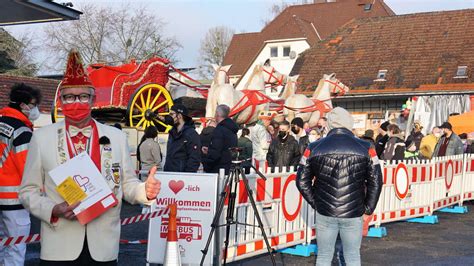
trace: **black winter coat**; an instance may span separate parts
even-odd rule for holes
[[[306,149],[309,143],[309,137],[310,136],[306,135],[302,137],[301,137],[298,142],[299,149],[300,155],[300,157],[303,153],[304,155],[304,152]]]
[[[320,214],[325,216],[343,218],[352,218],[359,217],[365,214],[372,214],[377,204],[382,187],[382,175],[380,166],[374,150],[369,148],[369,143],[355,137],[351,131],[343,128],[335,128],[328,133],[327,137],[312,143],[307,147],[312,150],[308,158],[303,158],[304,167],[299,167],[296,182],[297,187],[305,199]]]
[[[377,155],[380,158],[382,158],[383,153],[385,149],[385,146],[389,138],[388,134],[387,134],[383,136],[382,135],[378,135],[375,142],[375,147]]]
[[[287,139],[284,143],[278,137],[271,142],[266,158],[267,158],[268,165],[272,168],[278,168],[287,167],[287,170],[291,166],[297,167],[298,163],[300,159],[300,148],[296,140],[292,135],[288,135]]]
[[[385,146],[385,149],[383,153],[382,158],[384,160],[403,160],[405,156],[405,143],[401,137],[399,136],[391,136]]]
[[[196,130],[193,122],[187,122],[183,127],[181,131],[178,132],[176,128],[171,129],[168,140],[166,156],[165,160],[164,171],[173,172],[197,172],[199,168],[201,160],[201,147],[200,138]]]
[[[200,135],[201,146],[205,147],[209,147],[209,145],[211,141],[212,134],[215,128],[215,127],[208,126],[203,129]]]
[[[212,135],[210,144],[208,149],[208,153],[206,157],[204,157],[203,162],[205,172],[212,173],[218,173],[220,169],[225,169],[227,175],[231,165],[232,157],[231,152],[228,148],[237,147],[238,145],[238,141],[237,137],[238,127],[236,123],[229,118],[227,118],[219,123],[214,130]]]
[[[418,151],[420,148],[421,141],[424,136],[421,132],[415,132],[413,129],[411,133],[408,137],[406,141],[406,143],[408,143],[412,141],[414,141],[417,149]]]

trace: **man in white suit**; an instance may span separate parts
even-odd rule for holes
[[[145,183],[140,182],[135,173],[129,153],[126,136],[118,129],[101,124],[91,118],[91,109],[95,100],[95,90],[83,68],[79,53],[71,50],[65,75],[60,88],[60,100],[65,120],[35,131],[31,140],[20,191],[20,199],[25,208],[41,220],[41,265],[116,265],[119,248],[120,226],[120,213],[122,198],[133,204],[148,202],[156,197],[160,190],[160,182],[153,177],[157,167],[152,169]],[[87,152],[117,198],[118,204],[93,220],[86,225],[79,224],[72,210],[79,204],[69,206],[57,192],[55,185],[48,172],[81,152]]]

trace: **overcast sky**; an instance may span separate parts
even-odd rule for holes
[[[94,0],[95,3],[113,8],[120,5],[124,2],[145,5],[166,23],[165,32],[166,36],[175,36],[182,46],[177,55],[180,62],[177,67],[192,67],[196,66],[199,53],[200,41],[210,27],[225,25],[239,32],[251,32],[260,31],[263,26],[263,20],[270,16],[269,8],[275,2],[283,2],[279,0],[274,1],[266,0],[147,0],[117,0],[113,1],[105,0]],[[474,8],[474,0],[386,0],[385,2],[398,14],[457,9]],[[31,25],[11,26],[5,28],[15,36],[27,31],[37,36],[37,41],[41,43],[43,24],[33,24]],[[40,65],[40,74],[51,74],[41,66],[51,55],[44,51],[38,51],[35,55],[35,61]],[[55,2],[72,2],[76,7],[88,1],[82,0],[55,0]]]

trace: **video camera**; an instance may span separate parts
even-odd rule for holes
[[[239,156],[243,149],[239,147],[232,147],[230,148],[229,149],[230,153],[231,151],[231,155],[232,161],[239,161]]]

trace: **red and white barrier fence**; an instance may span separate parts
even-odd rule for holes
[[[467,154],[465,156],[464,169],[465,169],[463,187],[463,201],[468,200],[474,200],[474,154]]]
[[[461,203],[461,197],[463,181],[463,162],[464,164],[463,155],[459,155],[455,156],[450,156],[437,159],[434,160],[435,176],[433,184],[434,188],[433,203],[433,211],[456,204]]]
[[[378,227],[386,223],[431,215],[436,210],[457,204],[462,205],[463,201],[474,199],[474,154],[467,154],[417,161],[392,162],[386,161],[381,165],[383,176],[383,187],[379,201],[370,224]],[[302,197],[296,187],[296,173],[293,168],[279,172],[269,173],[266,167],[260,167],[261,172],[265,174],[268,180],[264,180],[255,173],[247,175],[252,192],[267,235],[273,249],[280,249],[308,242],[316,238],[315,223],[315,212]],[[243,181],[239,182],[237,189],[237,197],[235,207],[235,216],[240,224],[231,227],[227,258],[227,262],[236,261],[268,252],[249,201]],[[23,243],[30,243],[39,241],[40,235],[36,235],[12,237],[0,239],[0,246],[5,246]],[[121,221],[121,225],[127,225],[167,214],[169,210],[161,210],[156,212],[126,218]],[[224,232],[225,228],[220,228],[218,251],[222,258]],[[146,244],[145,240],[130,241],[126,240],[120,241],[126,244]],[[221,224],[225,222],[227,203],[222,213]],[[222,172],[219,177],[220,187],[225,177]],[[222,191],[221,187],[215,193]]]
[[[381,165],[383,176],[383,186],[379,201],[370,225],[378,227],[385,223],[399,221],[431,215],[434,211],[457,204],[462,205],[462,201],[474,199],[474,155],[465,155],[451,156],[427,160],[405,161],[386,161]],[[315,221],[315,211],[302,198],[296,188],[294,169],[275,173],[270,173],[261,168],[262,172],[268,177],[266,182],[255,174],[248,175],[249,183],[252,190],[270,242],[273,248],[278,249],[302,243],[307,244],[316,238]],[[232,229],[227,261],[234,261],[266,253],[266,247],[258,227],[238,225]],[[245,192],[244,183],[240,183],[238,189],[235,212],[240,222],[256,226],[256,220]],[[225,216],[223,211],[222,223]],[[221,236],[221,248],[223,241]]]
[[[29,244],[41,241],[40,240],[40,234],[34,234],[27,236],[18,236],[14,237],[0,238],[0,246],[7,246],[19,244]],[[162,209],[152,213],[142,214],[131,217],[125,218],[121,220],[121,225],[127,225],[140,222],[146,220],[165,215],[169,213],[169,209]],[[146,244],[148,240],[138,240],[134,241],[126,240],[120,240],[120,243],[127,244]]]
[[[296,187],[296,174],[293,168],[279,172],[270,173],[265,171],[267,168],[260,169],[267,178],[266,182],[255,173],[247,175],[250,188],[252,189],[257,208],[263,222],[265,231],[272,248],[279,249],[306,242],[307,234],[306,236],[307,205],[298,191]],[[228,262],[255,256],[267,252],[266,246],[248,198],[243,181],[240,181],[237,190],[237,194],[235,210],[235,215],[238,221],[248,225],[236,225],[231,228],[227,258]],[[227,210],[227,203],[221,218],[221,223],[225,223],[225,214]],[[222,229],[221,236],[225,232]],[[223,242],[222,236],[220,241]]]
[[[423,216],[431,214],[432,208],[432,184],[434,175],[432,165],[429,161],[421,160],[423,161],[403,162],[397,162],[393,161],[384,163],[382,167],[383,179],[383,186],[377,207],[374,213],[373,219],[370,224],[378,226],[383,223],[390,222]]]

